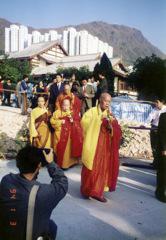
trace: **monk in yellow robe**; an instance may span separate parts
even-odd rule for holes
[[[31,114],[30,115],[29,131],[30,135],[30,140],[31,144],[39,148],[50,148],[51,146],[51,133],[48,124],[48,120],[49,120],[48,116],[48,112],[45,106],[45,102],[46,104],[44,97],[40,96],[39,98],[38,96],[38,106],[32,110]]]
[[[118,152],[120,143],[121,135],[121,130],[119,125],[117,121],[110,112],[109,108],[111,101],[111,96],[107,93],[103,93],[100,98],[98,106],[92,108],[87,111],[83,116],[81,123],[83,130],[83,134],[84,140],[83,145],[82,158],[83,166],[81,174],[81,191],[82,195],[89,198],[90,197],[102,202],[108,201],[104,198],[104,191],[114,191],[116,187],[117,180],[119,168],[119,159]]]
[[[78,158],[81,157],[82,149],[82,145],[83,141],[82,136],[82,130],[79,122],[80,120],[77,115],[73,114],[71,110],[71,103],[70,99],[64,99],[61,104],[61,108],[55,111],[53,115],[50,120],[50,122],[52,126],[55,130],[54,135],[53,148],[55,153],[57,157],[57,163],[61,168],[66,169],[67,169],[73,165],[78,164]],[[74,130],[77,129],[77,131]]]

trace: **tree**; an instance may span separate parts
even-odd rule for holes
[[[69,78],[73,75],[71,74],[76,74],[78,70],[77,68],[73,67],[65,68],[61,67],[57,69],[57,73],[65,75],[63,76],[68,79]]]
[[[135,65],[134,63],[133,71],[129,76],[127,80],[128,84],[133,87],[137,90],[139,94],[139,98],[147,100],[153,100],[154,97],[158,97],[166,100],[166,60],[164,60],[154,55],[150,57],[140,58],[136,60]]]
[[[1,49],[0,50],[0,55],[4,55],[5,53],[5,51]]]
[[[114,77],[115,77],[112,65],[109,59],[106,54],[107,53],[104,53],[101,58],[100,63],[100,64],[98,63],[95,65],[94,72],[93,72],[96,79],[98,75],[100,73],[101,73],[106,77],[108,84],[108,89],[111,94],[114,94]]]
[[[6,55],[0,62],[0,74],[4,80],[11,79],[14,84],[16,83],[23,78],[23,75],[29,75],[31,71],[31,67],[29,62],[27,60],[21,61],[17,59],[8,58]]]
[[[96,81],[99,79],[99,75],[98,77],[100,69],[100,63],[96,63],[95,67],[94,68],[93,74]]]
[[[76,78],[76,80],[81,81],[84,77],[89,78],[92,74],[93,73],[89,70],[88,66],[83,66],[79,68],[79,69],[75,67],[63,68],[59,68],[57,69],[57,73],[63,74],[65,78],[69,78],[68,79],[72,77],[73,74],[75,74]]]
[[[76,80],[77,78],[80,82],[83,78],[89,78],[92,74],[92,72],[90,71],[88,66],[83,66],[79,68],[76,74]]]
[[[100,63],[100,70],[105,76],[107,80],[108,84],[108,89],[111,94],[115,93],[114,92],[114,78],[115,76],[112,65],[109,59],[106,54],[107,53],[104,53],[101,58]]]

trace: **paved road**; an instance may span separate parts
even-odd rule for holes
[[[116,192],[112,193],[105,193],[108,200],[108,203],[101,203],[94,200],[83,199],[80,194],[79,190],[80,184],[80,175],[81,167],[77,166],[65,172],[69,180],[69,192],[65,198],[53,212],[52,217],[58,225],[58,233],[57,240],[131,240],[129,239],[138,240],[162,240],[166,239],[166,205],[156,200],[154,194],[156,179],[155,173],[153,170],[145,169],[140,169],[125,167],[120,167],[120,173]],[[13,161],[4,162],[0,161],[0,178],[7,173],[11,171],[16,173],[15,162]],[[47,182],[50,180],[48,175],[46,169],[42,169],[38,179],[43,182]]]

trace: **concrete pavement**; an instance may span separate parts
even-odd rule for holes
[[[95,200],[83,199],[79,192],[80,184],[80,178],[81,166],[77,166],[65,172],[69,180],[69,190],[67,196],[62,200],[54,211],[53,210],[52,219],[58,224],[58,231],[57,240],[139,240],[166,240],[166,204],[162,203],[155,199],[154,195],[156,180],[155,170],[125,167],[121,166],[120,171],[117,188],[116,192],[110,193],[106,193],[105,195],[108,200],[108,203],[101,203]],[[0,178],[9,172],[16,172],[15,161],[0,161]],[[47,173],[46,169],[42,169],[38,180],[44,182],[49,182],[50,179]],[[147,164],[147,162],[142,161],[143,164]]]

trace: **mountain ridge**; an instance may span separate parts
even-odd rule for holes
[[[166,56],[164,53],[152,44],[145,38],[140,30],[123,25],[114,24],[110,24],[102,21],[94,21],[89,23],[84,23],[77,25],[71,25],[55,28],[34,28],[30,26],[27,26],[29,31],[37,30],[41,32],[42,34],[52,29],[57,30],[59,34],[65,29],[69,27],[74,27],[77,31],[86,30],[93,35],[98,37],[102,41],[106,42],[114,48],[114,57],[122,57],[124,62],[128,64],[133,64],[137,58],[141,57],[150,56],[154,54],[164,59]],[[10,26],[11,22],[5,19],[0,18],[0,50],[4,50],[4,28]],[[22,25],[20,24],[17,23],[17,25]]]

